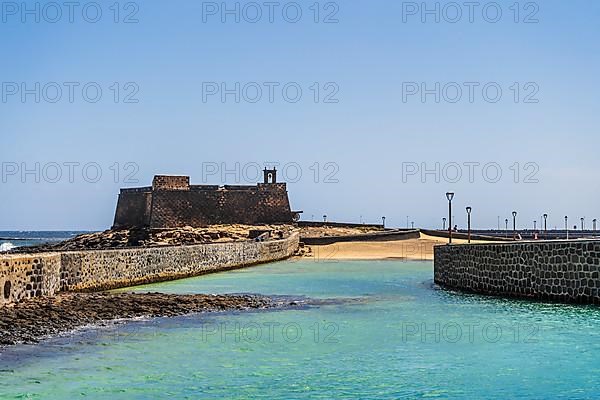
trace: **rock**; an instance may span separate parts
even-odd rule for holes
[[[0,308],[0,345],[9,345],[19,343],[35,343],[45,336],[68,331],[89,324],[99,324],[115,319],[141,317],[169,317],[199,312],[210,312],[230,310],[259,309],[278,307],[279,305],[269,297],[245,295],[177,295],[156,293],[138,294],[127,293],[119,294],[97,293],[90,294],[80,293],[65,293],[56,297],[32,299],[9,307]]]
[[[153,229],[145,228],[110,230],[102,232],[81,235],[62,242],[31,247],[18,247],[9,252],[14,253],[26,253],[52,251],[71,251],[91,249],[103,249],[133,247],[146,247],[155,246],[200,244],[216,242],[247,241],[250,231],[258,229],[272,232],[273,238],[284,238],[295,228],[291,225],[260,225],[256,226],[234,225],[216,225],[205,228],[193,228],[189,227],[169,229]]]

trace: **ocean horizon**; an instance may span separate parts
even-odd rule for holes
[[[78,235],[93,232],[91,231],[63,230],[49,231],[23,230],[21,231],[0,231],[0,252],[7,251],[19,247],[26,247],[58,242],[70,239]]]

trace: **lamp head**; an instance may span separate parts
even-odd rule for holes
[[[547,219],[548,215],[549,214],[543,214],[544,219]]]
[[[452,201],[454,196],[454,193],[452,192],[448,192],[447,191],[446,196],[448,200],[448,201]]]
[[[513,211],[512,214],[513,218],[517,216],[517,212],[515,211]]]
[[[468,206],[467,208],[466,206],[466,210],[467,214],[471,214],[472,210],[472,207]]]

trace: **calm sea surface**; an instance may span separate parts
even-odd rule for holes
[[[132,322],[79,333],[47,341],[40,345],[14,347],[0,355],[0,398],[70,399],[75,398],[107,399],[202,398],[227,399],[304,399],[489,398],[558,398],[571,399],[598,398],[600,391],[600,308],[513,301],[446,292],[432,287],[432,262],[371,261],[337,262],[287,261],[248,269],[141,287],[134,290],[176,293],[258,293],[274,295],[307,296],[323,300],[321,305],[292,310],[187,316],[179,318]]]

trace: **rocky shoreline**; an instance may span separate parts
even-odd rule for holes
[[[6,345],[38,343],[41,339],[66,332],[92,324],[98,324],[119,319],[129,319],[143,317],[171,317],[200,312],[212,312],[242,310],[255,310],[291,306],[296,306],[297,302],[277,300],[269,297],[253,295],[206,295],[202,294],[186,295],[179,295],[156,293],[139,294],[127,293],[118,294],[100,293],[66,293],[55,297],[37,298],[0,308],[0,350]]]
[[[203,228],[186,227],[167,229],[136,228],[128,229],[119,229],[83,234],[64,241],[33,246],[12,248],[9,253],[30,253],[93,250],[169,246],[192,245],[215,243],[224,243],[253,240],[259,232],[269,232],[271,237],[276,239],[287,237],[296,229],[290,225],[251,225],[233,224],[229,225],[214,225]]]

